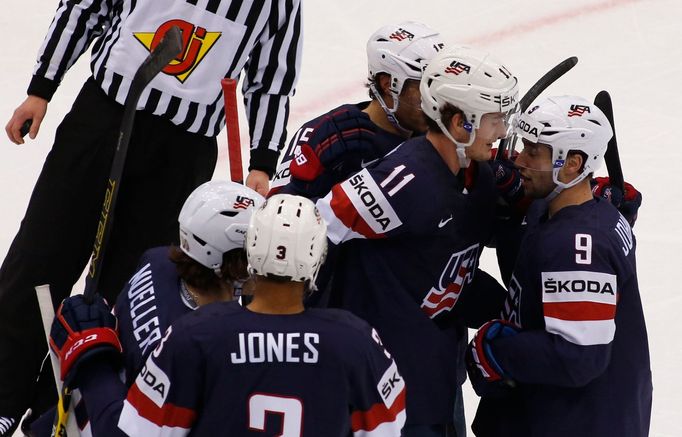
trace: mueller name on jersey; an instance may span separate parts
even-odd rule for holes
[[[319,345],[319,333],[300,333],[296,332],[280,333],[249,332],[238,334],[239,351],[230,353],[230,362],[234,364],[275,362],[296,363],[318,363],[319,351],[315,345]]]
[[[385,233],[399,227],[402,223],[387,199],[384,195],[379,187],[366,169],[364,169],[341,184],[343,189],[346,194],[358,213],[371,229],[374,233],[379,234]]]
[[[134,336],[138,344],[139,349],[144,354],[146,350],[150,345],[154,345],[162,336],[159,319],[157,313],[156,299],[151,269],[151,264],[147,262],[130,280],[130,286],[127,296],[129,300],[129,310]]]

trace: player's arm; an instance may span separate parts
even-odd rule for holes
[[[287,123],[289,111],[289,97],[293,95],[300,71],[302,40],[302,20],[299,0],[290,1],[276,0],[273,10],[278,12],[278,21],[275,26],[268,26],[252,51],[245,68],[245,77],[243,83],[243,91],[251,141],[251,153],[249,169],[249,178],[255,172],[262,172],[272,178],[275,171],[280,148],[285,144]]]
[[[463,322],[467,327],[475,329],[479,327],[487,321],[499,317],[507,295],[506,290],[498,281],[489,274],[477,267],[472,281],[463,290],[456,304],[451,313],[451,316]]]
[[[352,397],[351,414],[351,428],[354,436],[376,437],[395,436],[400,436],[405,422],[406,414],[405,410],[406,390],[405,382],[389,352],[384,348],[377,332],[364,322],[364,329],[362,341],[364,352],[364,362],[356,366]]]
[[[331,243],[337,245],[353,239],[380,239],[399,235],[411,228],[418,230],[421,225],[420,220],[429,217],[427,210],[429,205],[423,202],[423,193],[419,192],[415,174],[406,166],[386,159],[381,161],[375,166],[364,169],[340,183],[333,186],[331,191],[323,198],[318,200],[316,205],[327,224],[328,237]],[[414,205],[419,205],[419,215]]]
[[[615,319],[618,287],[616,274],[608,265],[608,260],[601,257],[604,251],[593,251],[587,234],[569,235],[575,239],[575,247],[571,251],[547,248],[544,265],[539,266],[535,276],[540,289],[538,295],[541,300],[544,329],[522,330],[514,335],[501,329],[496,331],[505,335],[492,335],[490,331],[477,333],[469,349],[470,374],[473,381],[484,366],[479,366],[473,355],[480,361],[485,357],[499,377],[519,383],[544,384],[566,387],[581,387],[602,374],[608,365],[615,331]],[[566,262],[557,262],[558,258],[566,260],[569,253],[578,262],[567,268]],[[521,290],[520,293],[533,293],[533,290]]]
[[[329,192],[334,184],[341,182],[360,169],[363,161],[370,162],[378,157],[375,150],[374,139],[376,127],[367,114],[354,105],[344,105],[314,120],[296,134],[299,140],[289,163],[290,181],[283,192],[299,195],[316,200]]]
[[[185,333],[186,328],[181,319],[168,329],[164,337],[148,358],[133,384],[128,391],[118,421],[118,427],[129,435],[162,436],[183,436],[189,433],[197,417],[201,395],[205,386],[202,368],[202,355],[197,345]]]
[[[65,385],[72,389],[78,388],[87,406],[94,435],[124,435],[116,431],[116,422],[127,389],[117,374],[121,356],[121,346],[116,333],[116,321],[104,299],[97,295],[92,298],[87,298],[82,295],[75,295],[64,300],[57,311],[50,332],[50,346],[58,357],[61,371],[60,376]]]

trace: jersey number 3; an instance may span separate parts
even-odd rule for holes
[[[270,394],[256,393],[249,398],[248,408],[249,416],[249,428],[252,430],[265,431],[265,427],[266,417],[268,413],[281,415],[281,433],[276,437],[300,437],[302,432],[302,421],[303,407],[302,403],[299,399],[288,397],[284,397]]]

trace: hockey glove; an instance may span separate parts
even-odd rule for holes
[[[498,193],[509,205],[515,205],[524,195],[520,173],[512,160],[506,159],[500,159],[498,160],[492,160],[488,162],[495,176],[495,181]]]
[[[491,344],[495,339],[512,336],[518,333],[519,329],[511,323],[501,320],[493,320],[486,323],[479,329],[470,343],[465,356],[468,375],[475,391],[480,397],[502,395],[515,385],[511,376],[502,369],[494,357]]]
[[[117,320],[110,310],[105,300],[99,294],[90,300],[81,295],[75,295],[65,299],[58,309],[51,327],[50,338],[50,346],[59,358],[61,370],[61,379],[70,387],[73,382],[79,365],[97,355],[113,356],[119,360],[122,349],[116,330],[117,326]]]
[[[616,207],[633,228],[638,215],[638,210],[642,202],[642,194],[630,184],[626,182],[624,184],[625,194],[617,187],[611,186],[609,177],[596,177],[591,180],[592,190],[594,196],[603,198],[607,200]]]
[[[357,171],[362,158],[374,158],[374,138],[376,127],[367,114],[360,111],[351,111],[346,108],[322,117],[319,123],[315,126],[308,142],[300,146],[301,152],[291,161],[290,168],[291,176],[305,182],[313,181],[325,171],[339,174],[339,181],[346,178],[350,172]]]

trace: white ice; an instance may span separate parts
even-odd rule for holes
[[[682,123],[682,85],[674,83],[682,78],[682,3],[678,0],[518,0],[477,2],[456,0],[429,0],[422,3],[404,0],[311,0],[304,3],[305,33],[303,67],[296,95],[291,101],[290,134],[304,121],[342,103],[365,100],[364,82],[366,74],[365,43],[370,34],[382,25],[408,19],[422,21],[440,30],[448,41],[476,45],[494,52],[520,78],[522,93],[549,68],[570,55],[579,56],[580,64],[548,90],[554,94],[579,94],[591,99],[600,89],[607,89],[612,95],[624,176],[643,193],[644,200],[635,229],[638,242],[639,283],[648,325],[654,382],[654,399],[651,436],[682,436],[682,422],[678,415],[682,410],[682,346],[677,306],[682,304],[682,293],[678,290],[682,260],[682,208],[677,186],[681,183],[682,149],[674,136],[677,123]],[[88,74],[87,54],[69,73],[51,103],[38,138],[19,147],[9,142],[3,133],[0,138],[0,257],[5,255],[22,219],[31,191],[53,139],[54,132]],[[58,3],[54,0],[4,0],[0,17],[2,65],[0,76],[0,122],[4,125],[24,97],[38,49]],[[228,178],[224,134],[220,135],[221,157],[215,177]],[[465,395],[467,418],[471,420],[478,399],[468,387]],[[484,255],[483,268],[496,274],[494,255]],[[242,115],[242,136],[248,135]]]

